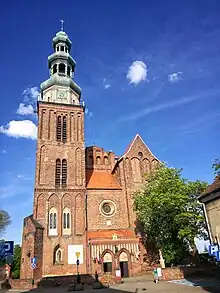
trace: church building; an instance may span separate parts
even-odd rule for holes
[[[143,184],[143,174],[151,171],[159,161],[151,152],[138,133],[122,156],[116,156],[114,152],[105,150],[98,146],[85,147],[84,130],[84,120],[85,108],[81,98],[81,89],[75,81],[74,74],[76,63],[70,54],[71,48],[71,42],[67,34],[61,29],[53,39],[53,54],[48,57],[49,78],[41,84],[41,90],[37,105],[38,119],[38,129],[33,214],[25,218],[23,224],[21,274],[21,279],[39,279],[43,277],[52,276],[73,275],[78,271],[83,274],[93,274],[96,270],[101,273],[115,274],[115,269],[120,267],[122,276],[131,276],[141,271],[143,259],[143,248],[139,237],[135,232],[135,217],[132,200],[133,192]]]

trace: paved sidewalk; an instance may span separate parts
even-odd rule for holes
[[[157,284],[151,281],[150,281],[145,282],[131,283],[127,284],[115,285],[109,289],[113,291],[108,293],[117,293],[121,292],[121,293],[125,292],[144,293],[173,293],[182,293],[187,292],[185,293],[194,292],[213,292],[215,293],[215,291],[206,291],[199,287],[190,287],[185,285],[173,284],[163,281],[162,281]]]
[[[217,287],[213,288],[205,289],[201,287],[192,287],[185,285],[179,284],[175,284],[164,281],[162,281],[156,284],[152,281],[148,280],[138,279],[135,282],[135,278],[130,281],[123,284],[111,285],[111,288],[105,289],[93,290],[91,287],[83,289],[85,293],[123,293],[131,292],[134,293],[192,293],[196,292],[201,293],[220,293],[220,288],[217,282]],[[31,290],[25,292],[40,293],[62,293],[67,292],[67,287],[57,287],[53,288],[40,288]],[[21,293],[26,291],[12,291],[15,293]]]

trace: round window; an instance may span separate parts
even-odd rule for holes
[[[111,213],[111,207],[108,203],[104,203],[102,207],[103,212],[107,214]]]
[[[105,216],[113,216],[113,214],[114,214],[116,210],[116,206],[115,206],[114,202],[107,200],[103,201],[100,205],[100,212]]]

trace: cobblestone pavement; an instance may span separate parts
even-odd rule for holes
[[[88,293],[96,291],[98,293],[125,293],[129,292],[136,293],[192,293],[196,292],[201,293],[201,292],[214,293],[220,293],[220,283],[216,281],[210,279],[203,283],[206,284],[210,284],[209,288],[197,287],[187,286],[189,285],[178,284],[162,281],[156,284],[151,280],[137,279],[136,281],[134,277],[132,281],[127,281],[123,284],[117,285],[112,285],[110,288],[106,289],[93,290],[92,288],[84,288],[84,292]],[[25,292],[42,293],[62,293],[67,292],[67,287],[58,287],[54,288],[40,288],[31,290]],[[21,291],[9,290],[15,293],[21,293],[26,291]]]

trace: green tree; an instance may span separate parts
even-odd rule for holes
[[[0,209],[0,235],[2,235],[5,231],[7,227],[11,222],[11,220],[9,214],[5,211]]]
[[[212,167],[214,171],[214,173],[216,176],[220,176],[220,159],[216,159],[213,164]]]
[[[20,272],[21,256],[21,246],[19,245],[15,245],[14,250],[14,257],[11,270],[12,274],[12,278],[17,279],[20,277]]]
[[[206,182],[197,181],[193,182],[182,178],[181,174],[182,170],[167,167],[164,163],[155,168],[155,171],[146,176],[146,183],[143,189],[135,193],[134,198],[134,206],[137,216],[138,222],[137,229],[146,240],[147,245],[158,255],[158,250],[161,249],[167,265],[180,263],[189,253],[190,249],[196,250],[195,241],[195,237],[207,237],[205,221],[203,213],[202,205],[198,203],[197,197],[204,191],[207,186]]]

